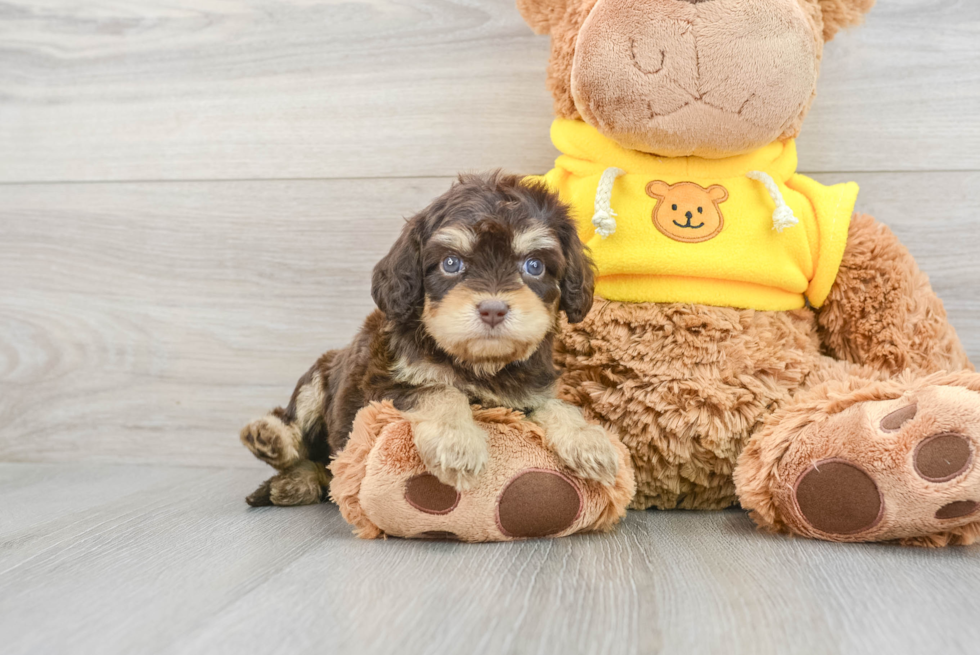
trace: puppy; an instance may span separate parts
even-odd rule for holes
[[[462,175],[448,192],[408,221],[389,253],[374,269],[371,293],[379,309],[370,315],[352,343],[344,349],[326,352],[300,379],[287,406],[249,424],[241,433],[241,441],[259,458],[280,471],[246,499],[251,506],[312,504],[324,500],[329,479],[325,464],[345,447],[356,413],[370,401],[389,399],[411,420],[416,447],[427,469],[443,482],[462,490],[472,486],[489,459],[486,435],[472,419],[471,403],[520,409],[544,429],[547,444],[565,464],[581,476],[609,484],[615,479],[619,459],[602,430],[585,422],[579,409],[554,398],[557,373],[552,362],[552,344],[561,310],[571,323],[582,321],[592,306],[593,267],[564,204],[543,187],[524,183],[520,177],[494,173],[486,176]]]

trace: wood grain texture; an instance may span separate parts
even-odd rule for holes
[[[555,155],[547,139],[552,103],[544,84],[549,39],[531,34],[511,0],[354,0],[349,2],[189,0],[101,0],[79,4],[70,0],[8,0],[0,10],[0,164],[0,181],[248,179],[446,176],[462,170],[502,167],[524,172],[544,172]],[[839,36],[827,47],[819,93],[799,146],[805,171],[980,170],[980,3],[954,0],[886,0],[873,9],[865,26]]]
[[[3,463],[0,476],[39,477],[37,497],[16,499],[37,515],[31,525],[0,523],[0,640],[6,654],[46,653],[301,654],[598,653],[613,655],[664,653],[827,653],[971,653],[980,635],[973,602],[980,582],[980,547],[931,551],[875,545],[842,545],[759,534],[743,512],[631,512],[615,534],[481,545],[392,540],[367,542],[354,539],[334,506],[248,509],[241,496],[262,478],[259,471],[157,468],[152,481],[141,480],[145,467],[63,466]],[[52,500],[54,484],[68,496],[83,495],[100,483],[116,493],[66,515]],[[11,491],[0,487],[0,507],[7,507]]]
[[[237,441],[238,429],[248,420],[287,400],[296,380],[322,351],[345,345],[373,307],[369,291],[370,268],[389,248],[405,218],[449,186],[451,179],[396,180],[30,185],[0,185],[0,420],[0,461],[162,462],[217,466],[259,466]],[[973,359],[980,362],[980,304],[973,289],[980,267],[974,255],[980,236],[979,173],[933,174],[862,174],[854,177],[864,186],[859,205],[893,227],[931,277]],[[828,174],[820,179],[828,184],[845,178]]]
[[[449,186],[449,180],[219,183],[0,186],[0,335],[0,457],[0,461],[29,460],[172,461],[194,464],[252,465],[253,460],[238,443],[237,432],[246,421],[287,400],[296,380],[324,350],[345,345],[374,306],[369,291],[371,269],[392,244],[405,216],[418,210]]]

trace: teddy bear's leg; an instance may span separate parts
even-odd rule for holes
[[[797,395],[792,402],[773,413],[741,454],[734,475],[740,501],[757,523],[768,529],[835,541],[871,541],[894,540],[920,545],[970,544],[980,535],[980,465],[976,456],[980,448],[980,375],[969,371],[941,372],[921,377],[908,373],[892,378],[870,368],[849,366],[846,362],[829,362],[823,381]]]
[[[888,228],[867,215],[855,214],[850,225],[847,244],[837,278],[829,296],[817,314],[819,334],[826,352],[834,357],[894,374],[909,369],[923,373],[972,369],[953,327],[949,323],[941,301],[933,291],[925,274],[920,271],[913,257]]]
[[[490,455],[485,468],[469,489],[461,490],[440,481],[425,464],[415,444],[416,423],[407,413],[398,412],[390,401],[370,404],[358,413],[347,446],[331,464],[331,497],[360,538],[376,538],[383,535],[430,539],[451,539],[472,542],[560,536],[582,531],[609,530],[623,516],[635,488],[626,448],[610,433],[600,430],[616,456],[616,477],[607,485],[575,475],[545,443],[542,429],[519,413],[502,408],[471,410],[471,418],[484,435]]]
[[[973,461],[978,445],[977,421],[980,416],[980,377],[976,376],[936,294],[908,251],[889,229],[868,216],[856,214],[850,226],[847,247],[832,291],[817,315],[819,335],[825,352],[842,361],[826,360],[826,370],[813,375],[806,389],[772,415],[748,443],[734,473],[739,499],[761,526],[819,538],[849,541],[896,539],[924,546],[972,542],[980,533],[980,482]]]

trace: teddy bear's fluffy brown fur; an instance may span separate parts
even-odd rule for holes
[[[561,396],[581,406],[589,418],[617,431],[631,452],[637,486],[634,508],[718,509],[740,503],[763,528],[840,541],[895,540],[929,546],[972,543],[980,534],[980,467],[973,456],[980,446],[980,382],[928,281],[894,233],[871,217],[857,214],[851,220],[845,253],[830,295],[821,308],[774,312],[700,305],[611,302],[599,297],[584,323],[564,326],[556,346],[556,361],[563,370]],[[721,157],[797,136],[812,99],[824,43],[840,29],[858,22],[874,0],[517,0],[523,16],[538,33],[551,33],[553,47],[548,79],[558,117],[585,121],[621,145],[663,156]],[[713,124],[728,98],[711,96],[711,75],[725,76],[734,90],[743,74],[747,88],[768,89],[764,69],[725,68],[723,42],[702,38],[715,53],[662,51],[655,77],[641,67],[634,47],[633,62],[645,75],[629,73],[611,90],[600,66],[623,63],[588,61],[588,38],[643,40],[637,20],[662,35],[649,43],[670,43],[668,23],[701,36],[727,28],[712,21],[731,16],[759,18],[763,33],[807,29],[810,35],[791,34],[780,44],[804,54],[789,71],[811,81],[808,93],[798,93],[788,114],[762,108],[744,132],[736,133],[741,112],[728,112],[731,124],[719,133]],[[632,84],[689,85],[686,70],[696,70],[697,83],[687,115],[652,114],[637,128],[628,122],[652,88],[624,88]],[[706,57],[722,62],[715,71],[707,70]]]

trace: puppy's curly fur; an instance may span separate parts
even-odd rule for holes
[[[291,505],[315,503],[325,498],[329,480],[325,467],[330,458],[345,447],[356,413],[370,401],[389,399],[412,419],[416,446],[428,469],[445,483],[464,489],[471,485],[489,458],[485,435],[472,420],[471,403],[522,409],[546,430],[549,445],[566,464],[584,477],[611,483],[616,473],[617,457],[602,430],[585,422],[579,410],[554,398],[557,373],[552,362],[552,344],[562,311],[571,323],[582,321],[592,306],[593,266],[564,204],[544,187],[525,183],[520,177],[494,173],[484,176],[462,175],[450,190],[409,221],[386,257],[374,268],[372,294],[379,309],[370,315],[349,347],[325,353],[299,380],[289,403],[242,429],[241,440],[257,457],[280,471],[246,499],[252,505]]]

